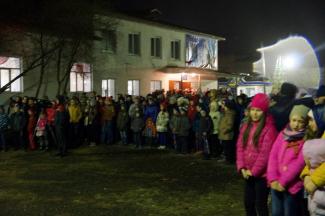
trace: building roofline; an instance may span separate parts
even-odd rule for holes
[[[129,15],[123,13],[113,12],[108,13],[110,14],[103,12],[97,12],[96,14],[100,16],[105,16],[122,19],[132,21],[136,21],[150,25],[162,27],[176,30],[185,31],[189,33],[196,34],[205,37],[211,37],[217,40],[223,41],[227,39],[224,38],[213,34],[202,32],[173,24],[168,23],[166,22],[150,20],[143,18],[135,16]]]

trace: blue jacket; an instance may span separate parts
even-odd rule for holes
[[[151,117],[154,123],[155,123],[159,112],[159,108],[154,104],[150,104],[152,105],[147,105],[144,112],[144,121],[148,120],[146,119],[150,117]]]

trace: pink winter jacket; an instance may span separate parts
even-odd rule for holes
[[[254,177],[266,177],[267,164],[272,145],[277,136],[278,133],[274,125],[273,119],[270,117],[268,117],[265,125],[260,135],[258,142],[258,148],[254,147],[253,142],[253,137],[259,123],[252,123],[252,126],[249,135],[246,148],[244,148],[243,143],[243,135],[247,127],[247,122],[241,127],[239,137],[237,141],[237,168],[239,172],[242,168],[247,169],[251,171]]]
[[[299,177],[299,176],[305,165],[302,149],[305,141],[303,139],[297,141],[297,148],[293,147],[287,148],[288,142],[289,141],[285,141],[284,138],[283,131],[281,131],[273,145],[270,156],[268,164],[267,173],[267,179],[269,184],[274,181],[278,181],[290,194],[295,194],[300,191],[303,187],[303,183]]]

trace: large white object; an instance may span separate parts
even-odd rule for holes
[[[292,83],[301,88],[317,88],[319,84],[320,80],[320,69],[317,57],[312,46],[304,37],[298,36],[291,36],[287,38],[279,41],[276,44],[258,49],[256,50],[261,53],[261,59],[253,63],[253,71],[259,73],[268,78],[274,83],[281,82],[288,82]]]

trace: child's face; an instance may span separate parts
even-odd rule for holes
[[[289,125],[292,130],[295,131],[299,131],[305,128],[306,127],[306,123],[305,118],[304,120],[301,116],[297,115],[293,115],[290,119]]]
[[[205,117],[206,116],[206,112],[203,110],[201,110],[200,113],[202,117]]]
[[[252,107],[251,109],[250,107],[249,113],[250,117],[253,122],[257,122],[261,120],[259,119],[261,119],[263,115],[263,111],[262,110],[258,108]]]

